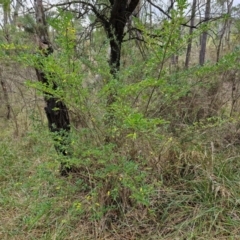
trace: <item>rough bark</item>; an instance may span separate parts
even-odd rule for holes
[[[54,133],[55,141],[55,148],[57,152],[65,156],[70,156],[69,138],[70,126],[70,122],[67,108],[65,104],[61,99],[57,98],[50,94],[45,93],[45,97],[44,97],[46,104],[45,111],[48,121],[50,131]],[[35,10],[36,14],[38,42],[39,48],[42,54],[42,57],[48,57],[53,51],[50,43],[43,9],[42,0],[35,0]],[[36,68],[36,72],[38,80],[48,86],[52,86],[53,90],[57,90],[57,86],[55,82],[51,83],[51,85],[47,76],[42,69]],[[71,170],[71,168],[67,166],[63,161],[61,167],[61,175],[67,175]]]

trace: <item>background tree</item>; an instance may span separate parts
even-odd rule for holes
[[[205,61],[206,50],[207,42],[208,31],[204,31],[200,39],[200,46],[199,63],[201,65],[203,65]],[[209,0],[206,1],[205,14],[205,19],[206,23],[208,20],[209,22],[211,10],[211,1]]]
[[[192,36],[194,28],[192,27],[194,27],[195,19],[196,10],[197,0],[193,0],[191,11],[190,24],[189,33],[189,37],[186,55],[185,64],[185,68],[188,68],[190,60],[191,51],[192,47]]]
[[[222,8],[222,14],[225,14],[226,16],[223,23],[221,30],[220,28],[219,37],[219,42],[217,46],[217,52],[216,61],[218,62],[220,59],[220,54],[221,50],[223,47],[223,41],[225,34],[226,36],[226,42],[229,47],[230,30],[231,28],[231,14],[232,10],[233,0],[229,1],[218,2],[221,4]],[[225,5],[226,7],[226,12],[225,9]]]
[[[14,7],[13,18],[13,24],[16,26],[19,15],[19,11],[20,9],[23,5],[23,0],[16,0],[16,3]]]
[[[0,3],[2,6],[4,16],[3,17],[3,21],[4,25],[8,25],[6,24],[10,23],[11,18],[10,13],[10,8],[11,10],[10,6],[11,2],[10,0],[1,0]]]

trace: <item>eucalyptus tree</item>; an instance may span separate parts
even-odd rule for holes
[[[57,142],[55,143],[55,147],[58,152],[64,156],[68,156],[70,151],[69,150],[69,143],[70,121],[69,117],[68,110],[65,104],[59,97],[55,97],[53,94],[45,92],[45,97],[44,97],[46,104],[45,111],[48,121],[49,128],[51,132],[55,133]],[[35,0],[34,2],[36,21],[36,39],[38,46],[40,52],[43,58],[47,58],[51,54],[53,53],[53,48],[51,45],[49,35],[47,29],[47,25],[42,0]],[[58,87],[54,80],[51,83],[47,75],[41,67],[41,59],[39,65],[36,69],[36,72],[38,80],[45,85],[52,88],[54,91]],[[67,175],[71,168],[66,166],[65,162],[61,162],[61,175]]]

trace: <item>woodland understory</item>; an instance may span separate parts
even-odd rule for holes
[[[108,240],[127,239],[170,239],[240,239],[240,116],[240,7],[232,0],[210,1],[162,0],[121,0],[46,1],[36,0],[31,3],[21,0],[16,1],[0,0],[0,101],[0,239],[47,239],[65,240],[70,239],[104,239]]]

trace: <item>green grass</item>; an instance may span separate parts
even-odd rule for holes
[[[157,174],[153,174],[148,180],[154,182],[155,187],[150,197],[148,205],[134,203],[127,206],[121,217],[114,217],[118,214],[109,210],[106,215],[100,210],[104,205],[104,201],[96,203],[105,196],[100,192],[98,197],[91,195],[97,184],[87,188],[86,182],[80,173],[76,173],[66,178],[60,177],[58,157],[51,142],[46,128],[38,132],[35,130],[18,139],[12,139],[10,130],[1,137],[0,154],[0,239],[6,240],[13,239],[63,239],[186,239],[240,239],[240,233],[240,175],[239,171],[240,163],[238,155],[232,156],[220,152],[215,154],[213,166],[210,171],[204,164],[189,168],[184,173],[177,175],[178,171],[167,177],[168,170],[162,172],[162,180],[157,178]],[[195,158],[191,162],[197,162]],[[105,189],[102,185],[100,189]]]

